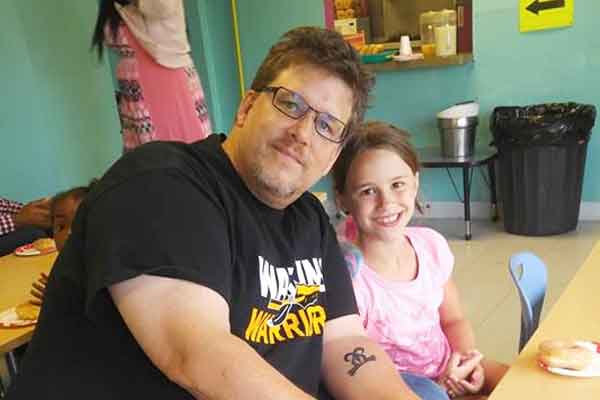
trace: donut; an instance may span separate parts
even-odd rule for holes
[[[41,252],[53,250],[57,247],[54,240],[50,238],[41,238],[41,239],[34,240],[33,245],[37,250]]]
[[[29,303],[24,303],[15,307],[16,313],[19,319],[24,320],[36,320],[39,315],[40,309],[39,307]]]
[[[594,357],[594,353],[590,350],[577,344],[577,342],[572,340],[564,340],[554,339],[543,341],[539,346],[538,360],[549,367],[562,368],[574,370],[581,370],[590,365]]]

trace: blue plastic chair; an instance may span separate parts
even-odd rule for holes
[[[547,286],[547,270],[546,266],[542,260],[534,254],[530,252],[521,252],[511,255],[509,263],[509,270],[513,280],[518,290],[521,304],[521,327],[519,343],[519,352],[521,351],[538,326]]]

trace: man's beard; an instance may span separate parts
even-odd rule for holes
[[[292,182],[283,182],[278,173],[272,174],[261,165],[255,164],[253,167],[252,175],[260,191],[268,192],[272,197],[283,199],[287,199],[296,193],[298,189],[298,185]]]

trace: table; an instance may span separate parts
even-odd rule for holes
[[[600,240],[567,287],[509,370],[488,399],[491,400],[516,399],[575,399],[579,400],[600,398],[600,377],[592,378],[574,378],[555,375],[545,371],[538,367],[535,357],[537,352],[538,344],[543,340],[552,338],[583,339],[600,341],[600,319],[598,315],[600,304],[599,284],[600,280]]]
[[[27,301],[31,298],[29,292],[33,281],[36,280],[41,272],[49,272],[58,253],[55,252],[47,255],[28,257],[19,257],[12,254],[0,257],[0,311]],[[11,352],[16,348],[28,342],[31,338],[34,328],[34,326],[20,328],[0,328],[0,354],[6,354],[10,374],[16,373],[16,366],[14,358]]]
[[[492,219],[497,221],[497,205],[496,186],[494,162],[497,156],[496,149],[488,146],[476,147],[473,155],[468,157],[461,157],[455,158],[442,155],[440,147],[426,147],[417,149],[420,163],[423,168],[461,168],[463,176],[463,195],[465,230],[465,239],[470,240],[472,236],[471,229],[471,210],[470,197],[473,168],[481,166],[487,165],[488,171],[492,210]],[[449,173],[450,179],[452,178]]]

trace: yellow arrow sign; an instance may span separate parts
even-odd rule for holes
[[[520,0],[520,31],[524,32],[537,30],[550,29],[569,26],[573,25],[574,3],[575,0]]]

